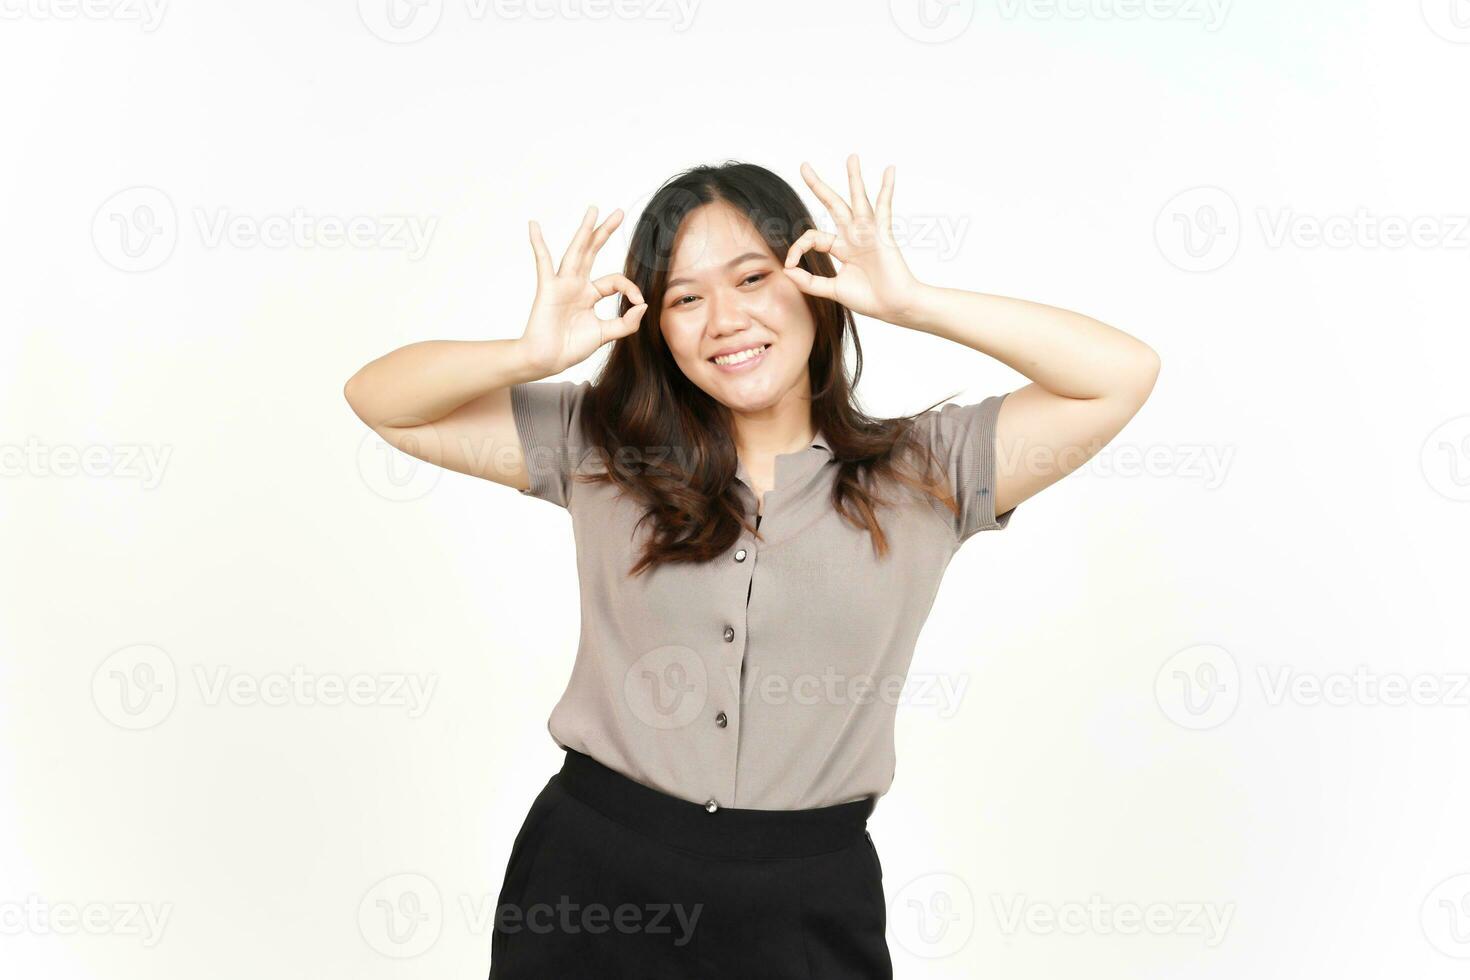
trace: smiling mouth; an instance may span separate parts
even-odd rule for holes
[[[770,344],[762,344],[728,355],[707,359],[712,363],[722,366],[733,366],[758,357],[769,349]]]

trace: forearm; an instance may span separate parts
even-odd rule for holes
[[[1094,398],[1151,387],[1158,368],[1158,356],[1145,342],[1085,315],[1029,301],[924,284],[912,306],[896,321],[899,325],[949,339],[1000,360],[1040,386],[1057,395],[1081,399]]]
[[[344,394],[354,412],[368,425],[410,426],[437,421],[463,405],[487,393],[509,385],[538,380],[548,375],[530,360],[520,339],[477,341],[424,341],[401,347],[363,366],[345,385]]]

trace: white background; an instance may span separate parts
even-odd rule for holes
[[[1470,7],[1462,0],[1062,1],[740,3],[484,6],[476,0],[431,0],[390,22],[384,0],[203,4],[1,0],[0,536],[0,975],[37,978],[474,977],[488,969],[488,920],[516,828],[561,757],[544,727],[575,654],[577,601],[568,515],[491,483],[411,465],[367,432],[342,399],[342,382],[365,361],[416,339],[518,337],[535,287],[525,222],[538,218],[558,256],[587,204],[630,212],[594,272],[619,270],[635,211],[666,176],[695,163],[748,159],[781,173],[832,226],[797,174],[802,159],[841,189],[845,154],[860,153],[872,188],[892,162],[908,260],[921,279],[1078,309],[1142,338],[1163,355],[1153,399],[1093,464],[1021,505],[1009,529],[970,540],[952,564],[914,659],[914,678],[964,692],[939,701],[927,686],[899,711],[897,780],[869,823],[883,862],[898,977],[1462,977],[1470,954],[1470,864],[1464,564],[1470,509],[1464,92],[1470,89]],[[1026,379],[979,353],[864,319],[863,406],[889,415],[1014,389]],[[320,704],[309,688],[254,692],[297,670],[310,684],[367,684],[367,704]],[[357,244],[337,245],[321,224],[360,219]],[[261,242],[295,214],[307,232]]]

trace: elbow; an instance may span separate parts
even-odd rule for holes
[[[1117,397],[1124,398],[1141,406],[1151,394],[1160,371],[1161,359],[1158,353],[1146,344],[1140,344],[1138,352],[1129,359],[1127,369],[1119,372],[1114,391]]]
[[[1146,399],[1155,386],[1161,367],[1161,358],[1157,351],[1145,344],[1140,353],[1134,383],[1135,390]]]
[[[349,378],[345,383],[343,389],[343,396],[349,406],[357,417],[365,423],[371,425],[364,413],[362,405],[362,384],[360,371]]]

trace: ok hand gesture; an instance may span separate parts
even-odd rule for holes
[[[537,222],[530,221],[530,235],[536,263],[537,287],[533,307],[522,339],[531,361],[550,376],[583,361],[605,343],[635,333],[648,306],[634,282],[616,272],[591,281],[589,275],[595,256],[622,219],[622,210],[615,210],[602,225],[593,230],[597,209],[589,207],[559,266],[555,268]],[[619,318],[600,319],[593,310],[596,303],[619,292],[636,304]]]
[[[898,324],[913,304],[921,288],[903,260],[893,239],[891,205],[895,168],[885,169],[875,209],[868,201],[856,153],[846,159],[852,202],[851,207],[818,177],[808,163],[801,164],[802,176],[830,213],[838,230],[835,234],[811,228],[792,244],[785,259],[785,272],[805,294],[832,299],[856,313]],[[830,254],[841,263],[834,277],[815,276],[797,266],[801,256],[811,249]]]

